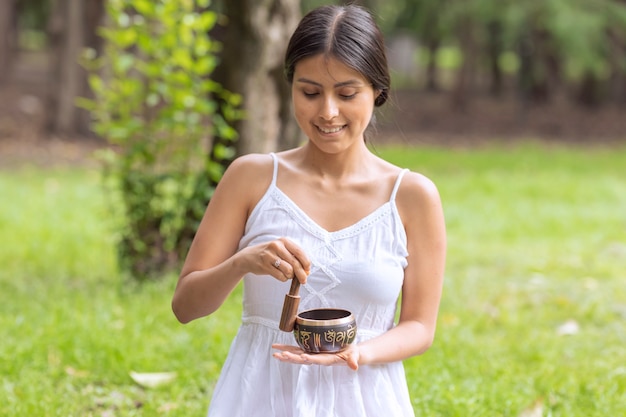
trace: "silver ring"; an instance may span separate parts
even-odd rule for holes
[[[281,260],[279,257],[273,264],[273,265],[275,268],[279,268],[281,264]]]

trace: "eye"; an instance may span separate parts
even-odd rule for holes
[[[341,99],[345,100],[349,100],[354,99],[357,94],[358,92],[359,91],[353,88],[343,88],[338,91],[338,94]]]
[[[318,95],[319,95],[319,93],[314,91],[303,91],[304,96],[308,98],[312,98]]]

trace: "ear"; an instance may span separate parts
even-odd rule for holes
[[[387,90],[382,90],[376,89],[374,90],[375,96],[374,103],[375,107],[378,107],[382,105],[387,101],[388,95]]]

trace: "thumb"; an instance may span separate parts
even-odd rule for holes
[[[347,362],[350,369],[357,371],[358,369],[358,361],[354,360],[354,358],[352,357],[350,357]]]
[[[344,359],[349,368],[355,371],[357,371],[359,366],[358,363],[358,351],[354,350],[349,350],[345,356]]]

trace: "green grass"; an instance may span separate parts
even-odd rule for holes
[[[385,150],[382,155],[401,164],[423,170],[438,183],[446,211],[449,245],[445,290],[436,343],[425,356],[407,361],[407,371],[418,415],[437,416],[515,416],[535,403],[541,403],[545,416],[626,416],[626,149],[607,150],[546,148],[534,144],[508,148],[492,148],[470,151],[431,150],[412,154],[400,149]],[[568,321],[576,321],[580,332],[570,335],[559,335],[558,328]]]
[[[626,416],[626,149],[570,149],[529,144],[475,149],[381,148],[377,151],[389,160],[427,174],[438,184],[445,207],[449,244],[445,286],[436,341],[429,352],[404,363],[417,416],[516,416],[537,403],[545,416]],[[183,326],[175,321],[169,305],[176,277],[138,287],[120,279],[116,266],[112,222],[97,171],[86,168],[52,169],[25,168],[10,172],[0,170],[0,414],[4,416],[200,416],[205,415],[209,397],[239,320],[241,295],[238,290],[215,315]],[[178,377],[171,383],[154,389],[141,388],[129,377],[129,371],[146,372],[177,371]],[[571,320],[579,325],[576,333],[562,336],[558,328]]]

